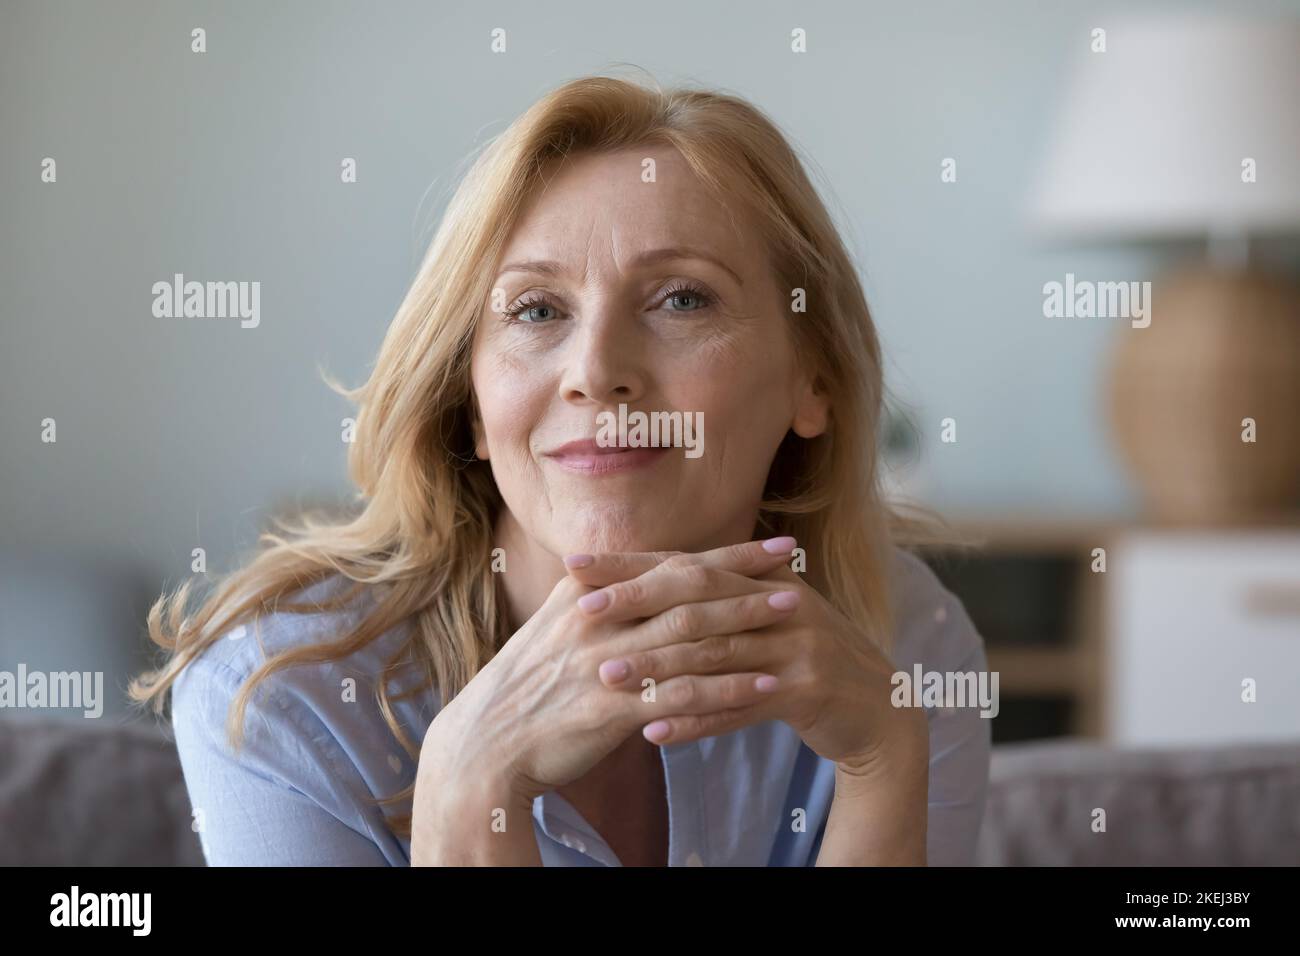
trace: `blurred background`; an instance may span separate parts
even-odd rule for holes
[[[830,2],[650,5],[608,16],[606,3],[53,3],[3,1],[0,72],[0,671],[103,671],[105,712],[0,710],[0,798],[6,760],[41,769],[0,803],[0,827],[44,833],[18,861],[52,861],[56,836],[18,816],[72,773],[53,754],[110,746],[147,752],[182,823],[189,815],[165,746],[126,710],[125,682],[152,659],[142,620],[150,601],[201,570],[218,576],[248,556],[271,513],[349,500],[342,421],[354,411],[322,383],[320,370],[360,384],[470,153],[557,83],[635,63],[664,83],[690,82],[737,92],[768,112],[801,152],[854,253],[885,348],[891,414],[881,434],[894,495],[940,509],[959,540],[924,553],[984,634],[1002,694],[984,862],[1125,862],[1114,850],[1066,843],[1023,822],[1054,800],[1096,804],[1099,782],[1147,806],[1164,786],[1164,844],[1132,844],[1140,862],[1255,862],[1300,848],[1300,244],[1300,1],[1054,4],[1017,0],[901,4]],[[155,318],[152,285],[174,276],[261,282],[261,320]],[[1050,284],[1065,289],[1065,314],[1052,314]],[[1117,315],[1116,282],[1137,293]],[[506,52],[492,52],[492,29],[506,30]],[[344,160],[355,159],[355,183],[340,180]],[[174,859],[193,863],[183,834]],[[1092,312],[1077,288],[1100,291]]]

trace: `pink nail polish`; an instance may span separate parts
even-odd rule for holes
[[[603,589],[585,595],[578,599],[577,603],[580,608],[586,612],[593,613],[601,610],[610,604],[610,596],[608,590]]]
[[[796,539],[790,536],[782,536],[769,539],[763,542],[762,546],[765,551],[772,554],[783,554],[791,552],[796,544]]]
[[[670,726],[666,721],[660,720],[647,725],[643,732],[645,737],[652,742],[658,742],[668,736],[670,732]]]
[[[775,676],[767,675],[762,675],[755,680],[755,689],[761,692],[769,693],[777,689],[779,682]]]
[[[586,567],[590,565],[594,562],[594,557],[589,554],[574,554],[566,556],[563,560],[567,568],[572,569],[578,569]]]
[[[622,660],[610,660],[601,664],[599,670],[599,674],[602,680],[610,682],[619,682],[625,679],[631,670],[627,662]]]
[[[773,608],[779,610],[791,610],[798,606],[800,598],[799,593],[792,591],[781,591],[770,594],[767,599],[767,603]]]

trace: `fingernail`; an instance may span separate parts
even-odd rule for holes
[[[567,556],[563,559],[567,568],[572,569],[577,569],[589,566],[593,563],[594,557],[589,554],[572,554]]]
[[[767,552],[773,554],[782,554],[791,552],[796,544],[796,538],[789,536],[781,536],[766,540],[762,544],[763,549]]]
[[[762,675],[755,680],[755,687],[757,691],[768,693],[776,690],[779,683],[778,679],[774,676],[768,675]]]
[[[658,742],[668,736],[670,732],[670,726],[667,721],[659,720],[647,725],[643,732],[645,737],[652,742]]]
[[[599,669],[599,674],[602,680],[610,682],[618,682],[624,680],[630,672],[630,668],[627,662],[623,660],[610,660],[602,663]]]
[[[603,589],[587,594],[577,600],[578,606],[583,610],[590,613],[599,611],[606,607],[610,602],[610,598],[608,590]]]
[[[791,610],[798,606],[800,598],[798,593],[794,591],[779,591],[768,596],[767,603],[773,608],[779,610]]]

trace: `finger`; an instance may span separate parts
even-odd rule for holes
[[[684,601],[736,595],[755,588],[739,585],[742,580],[754,580],[760,574],[781,566],[794,548],[794,538],[783,537],[732,545],[699,554],[678,554],[668,558],[637,577],[615,582],[585,596],[578,602],[581,609],[590,614],[601,614],[613,620],[651,617],[672,605]],[[730,575],[730,587],[724,591],[715,590],[723,585],[720,575]],[[624,565],[629,566],[636,560],[624,555]],[[599,558],[593,555],[593,567]]]
[[[797,582],[805,581],[803,575],[792,570],[788,563],[783,563],[767,572],[758,575],[759,580],[778,582],[786,581]]]
[[[573,554],[566,556],[564,560],[569,576],[589,586],[599,587],[640,576],[670,558],[683,554],[679,551],[654,551],[650,552],[606,552],[595,554]]]
[[[785,590],[778,584],[684,560],[685,556],[677,556],[636,578],[616,583],[584,595],[577,600],[577,606],[585,615],[613,623],[652,618],[679,605]],[[708,631],[689,632],[685,629],[680,632],[683,639],[702,635]],[[683,623],[691,612],[673,612]]]
[[[620,694],[626,714],[634,726],[643,725],[656,719],[686,715],[696,715],[756,705],[770,699],[782,684],[774,675],[758,672],[747,672],[721,675],[682,675],[660,683],[649,684],[638,694]]]
[[[648,678],[658,684],[685,674],[717,674],[735,672],[761,672],[779,675],[786,665],[781,655],[782,644],[768,639],[771,635],[753,631],[744,631],[739,633],[711,635],[696,641],[677,643],[610,657],[599,665],[596,673],[603,684],[611,689],[643,687],[644,680]]]
[[[760,705],[732,709],[697,715],[682,715],[655,720],[643,728],[643,737],[652,743],[660,745],[677,744],[733,732],[749,725],[772,719],[765,708]]]
[[[761,574],[785,564],[797,543],[793,537],[784,536],[760,541],[751,541],[698,553],[688,553],[668,551],[652,552],[614,552],[591,555],[570,555],[564,559],[570,575],[585,584],[595,587],[601,587],[640,576],[672,558],[680,557],[691,562],[743,574]]]
[[[755,632],[785,620],[794,614],[802,601],[798,590],[761,590],[756,592],[723,599],[678,604],[626,631],[610,642],[608,658],[612,660],[621,660],[628,665],[629,673],[655,659],[650,656],[657,650],[675,646],[693,644],[710,637],[735,635],[742,632]]]

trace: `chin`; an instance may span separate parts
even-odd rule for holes
[[[576,508],[557,537],[564,542],[568,553],[623,552],[669,550],[685,550],[681,545],[681,529],[689,524],[647,504],[633,505],[601,505]]]

